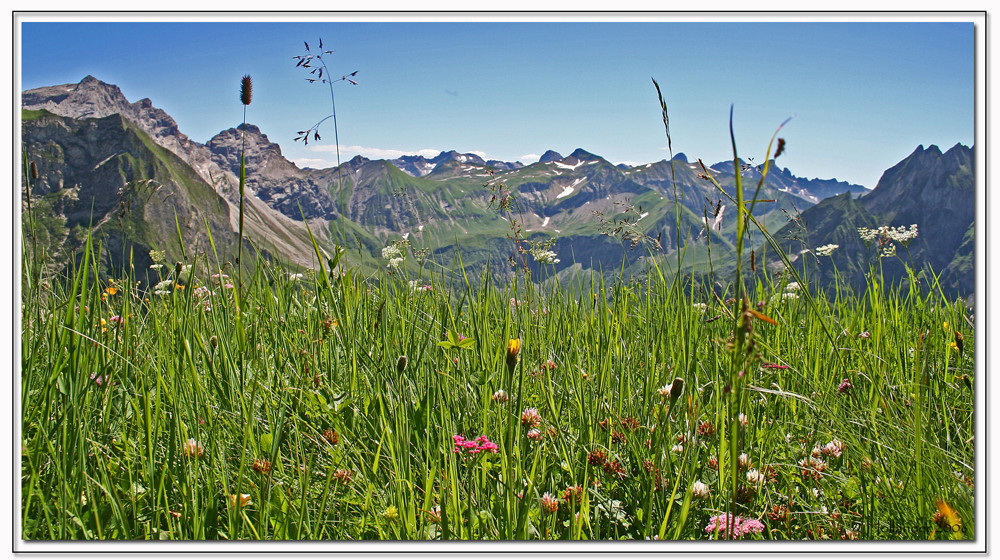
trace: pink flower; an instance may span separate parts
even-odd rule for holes
[[[520,420],[522,425],[533,428],[539,426],[542,420],[542,419],[536,408],[526,408],[522,413]]]
[[[527,434],[529,440],[537,442],[543,440],[543,435],[541,431],[536,428],[532,428],[534,429],[529,430]]]
[[[497,453],[498,447],[495,443],[490,442],[486,435],[479,436],[472,440],[467,440],[462,436],[457,434],[452,436],[454,444],[453,453],[461,453],[464,451],[470,454],[477,454],[486,451]]]
[[[546,491],[541,498],[541,506],[543,511],[547,513],[555,513],[558,509],[559,505],[558,500],[550,493]]]
[[[755,519],[745,519],[738,516],[734,519],[730,513],[717,515],[711,518],[705,529],[705,533],[714,534],[718,527],[718,535],[720,539],[735,538],[739,538],[746,534],[753,533],[760,533],[764,528],[763,524],[759,521]]]
[[[189,438],[184,444],[182,448],[183,453],[188,457],[200,457],[203,453],[203,449],[200,443],[193,438]]]
[[[844,394],[854,387],[853,386],[846,377],[839,385],[837,390],[839,394]]]

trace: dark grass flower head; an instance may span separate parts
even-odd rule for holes
[[[241,80],[240,89],[240,100],[243,105],[250,105],[252,98],[252,81],[250,75],[244,75]]]

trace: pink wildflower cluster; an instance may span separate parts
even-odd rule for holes
[[[848,379],[844,378],[837,388],[838,394],[845,394],[853,388],[853,386]]]
[[[197,304],[203,311],[208,312],[212,311],[212,303],[210,297],[215,294],[207,287],[202,286],[194,289],[193,294],[195,296]]]
[[[452,436],[454,443],[453,452],[458,453],[465,451],[470,454],[475,454],[485,451],[489,451],[493,453],[497,453],[498,447],[495,443],[489,441],[488,437],[484,435],[479,436],[472,440],[467,440],[462,436],[457,434]]]
[[[731,534],[733,538],[739,538],[746,534],[753,533],[760,533],[764,528],[763,524],[759,521],[755,519],[745,519],[736,515],[735,521],[730,513],[722,515],[718,515],[711,518],[705,529],[705,533],[714,534],[718,527],[718,535],[720,539],[729,539]]]
[[[120,327],[124,326],[125,319],[119,315],[115,315],[111,317],[110,318],[110,322],[114,325]]]
[[[211,278],[214,283],[222,285],[225,289],[233,289],[234,287],[229,281],[229,276],[225,274],[220,272],[221,273],[212,274]]]

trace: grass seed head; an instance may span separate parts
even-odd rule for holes
[[[243,105],[250,105],[252,98],[252,83],[250,75],[244,75],[241,80],[240,91],[240,100]]]

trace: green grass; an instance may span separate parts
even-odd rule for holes
[[[731,510],[766,529],[751,538],[927,539],[953,536],[935,528],[936,499],[945,500],[962,518],[963,539],[973,537],[973,394],[961,376],[974,381],[974,335],[961,305],[870,283],[865,293],[814,294],[815,309],[804,298],[782,300],[782,280],[747,286],[751,302],[761,301],[760,311],[777,324],[753,319],[749,356],[736,356],[729,345],[735,306],[713,298],[707,286],[683,288],[653,272],[641,286],[604,287],[578,297],[555,285],[440,284],[429,269],[431,291],[413,291],[402,274],[363,276],[349,270],[330,285],[260,261],[237,310],[230,291],[211,279],[218,263],[193,262],[184,289],[158,296],[138,288],[128,276],[95,284],[94,258],[99,248],[68,277],[23,282],[21,409],[21,535],[24,539],[705,539],[709,517]],[[486,436],[500,447],[496,454],[453,453],[452,435]],[[724,388],[734,359],[745,365],[741,398],[732,402]],[[540,412],[540,440],[529,439],[519,417],[527,407]],[[840,456],[816,450],[822,473],[800,466],[815,450],[835,440],[844,443]],[[677,377],[684,379],[684,394],[675,402],[658,391]],[[507,369],[505,349],[514,337],[523,344],[515,369]],[[736,497],[709,458],[736,472]],[[465,348],[442,348],[448,331],[471,339]],[[543,513],[540,499],[547,491],[559,499],[556,513]],[[240,509],[230,504],[228,495],[249,494],[251,503]],[[708,497],[692,497],[693,482],[708,484]],[[748,418],[733,437],[730,413]],[[962,355],[952,345],[955,329],[965,334]],[[202,455],[184,453],[189,437],[199,442]],[[747,483],[747,468],[757,469],[764,483]],[[745,452],[751,465],[740,469],[736,456]],[[562,493],[573,486],[583,490],[568,501]],[[510,402],[491,398],[504,389]],[[823,327],[836,334],[833,348]]]

